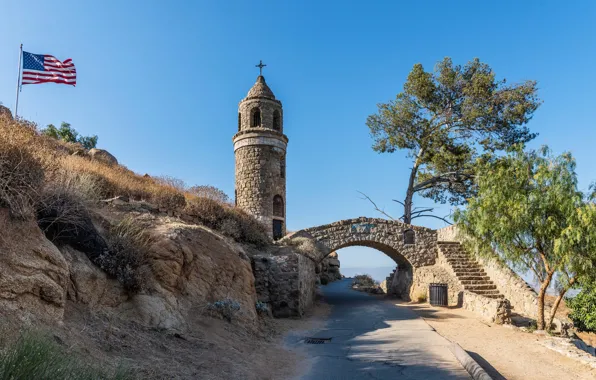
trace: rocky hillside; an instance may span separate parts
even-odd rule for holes
[[[40,135],[33,124],[14,120],[5,113],[0,116],[0,317],[3,326],[10,326],[10,338],[0,342],[7,349],[19,339],[18,331],[43,330],[59,343],[60,350],[71,351],[87,362],[95,362],[109,369],[122,365],[131,369],[131,378],[234,378],[261,379],[268,376],[270,364],[255,359],[254,345],[276,358],[277,346],[264,340],[272,334],[270,315],[283,308],[282,316],[302,315],[314,297],[314,263],[290,247],[274,246],[259,223],[240,210],[216,200],[191,194],[167,181],[135,174],[119,164],[111,155],[87,151],[76,144],[67,144]],[[297,280],[283,290],[274,289],[284,301],[275,303],[269,293],[258,292],[255,283],[281,283],[291,271]],[[254,273],[255,257],[293,263],[284,274],[266,269]],[[279,372],[291,367],[290,361],[280,357]]]

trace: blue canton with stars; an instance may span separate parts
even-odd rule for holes
[[[30,70],[45,71],[44,66],[44,55],[34,54],[26,52],[23,52],[23,70]]]

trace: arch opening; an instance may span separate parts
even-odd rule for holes
[[[261,112],[259,108],[257,107],[256,107],[252,109],[251,114],[251,127],[260,127],[261,125]]]
[[[273,129],[277,131],[281,131],[281,119],[279,110],[275,110],[273,114]]]
[[[341,265],[341,273],[347,276],[353,276],[357,274],[370,274],[376,280],[380,282],[386,280],[387,293],[406,301],[410,301],[410,293],[413,283],[413,267],[406,257],[397,250],[387,245],[377,242],[362,240],[364,241],[355,241],[340,245],[330,250],[330,252],[337,251]],[[345,265],[345,260],[342,260],[342,250],[345,257],[351,258]],[[379,267],[371,267],[371,262],[375,263],[379,263]],[[361,263],[362,266],[355,267],[353,263]],[[367,268],[373,273],[366,273]],[[384,255],[388,259],[382,259]],[[349,270],[350,267],[357,269]]]

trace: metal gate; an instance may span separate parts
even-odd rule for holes
[[[448,306],[448,285],[441,283],[431,283],[429,291],[430,295],[430,304],[436,306]]]

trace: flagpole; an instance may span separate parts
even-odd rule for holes
[[[17,119],[18,113],[19,90],[20,86],[21,79],[22,60],[23,53],[23,44],[21,44],[20,47],[19,63],[18,72],[17,83],[16,90],[16,94],[15,113],[14,118]]]

